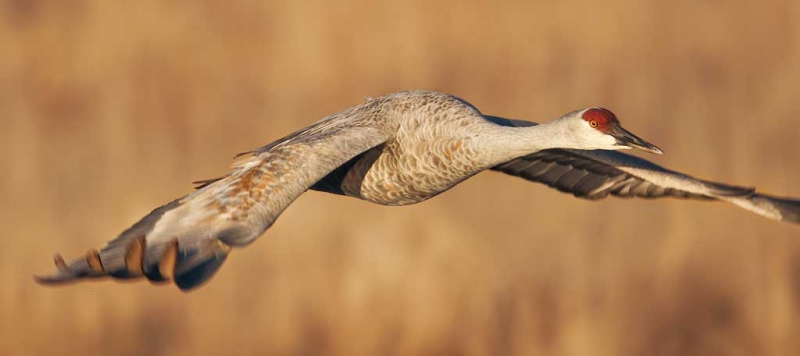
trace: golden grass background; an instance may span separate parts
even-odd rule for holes
[[[127,355],[265,354],[672,355],[678,354],[787,355],[800,351],[800,228],[771,221],[726,204],[675,201],[582,201],[538,185],[496,173],[483,173],[429,202],[409,207],[384,207],[321,193],[304,194],[254,246],[235,252],[211,283],[189,294],[146,283],[92,282],[51,289],[34,284],[30,274],[51,272],[54,251],[71,258],[103,244],[153,208],[191,191],[190,181],[224,174],[231,155],[260,146],[367,97],[410,88],[436,89],[461,96],[486,113],[544,122],[579,107],[599,105],[613,109],[627,128],[662,147],[668,154],[647,159],[700,177],[753,186],[775,194],[800,197],[800,3],[794,0],[760,2],[634,1],[336,1],[5,1],[0,1],[0,227],[0,354],[94,354]]]

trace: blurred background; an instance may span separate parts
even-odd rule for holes
[[[539,354],[562,355],[788,355],[800,351],[800,228],[771,221],[726,204],[667,200],[582,201],[542,186],[497,173],[485,172],[428,202],[408,207],[387,207],[315,192],[303,195],[258,242],[234,254],[211,282],[187,295],[170,286],[103,281],[47,289],[34,283],[30,275],[52,272],[55,251],[71,258],[103,244],[152,209],[192,190],[191,181],[223,175],[233,155],[269,142],[363,99],[403,89],[422,88],[458,94],[488,114],[544,122],[577,108],[600,105],[614,110],[627,128],[664,149],[667,154],[645,158],[701,178],[753,186],[776,195],[800,196],[800,2],[789,0],[759,2],[687,1],[346,1],[64,1],[3,0],[0,4],[0,217],[4,237],[0,237],[0,354],[194,355],[198,354],[481,355]]]

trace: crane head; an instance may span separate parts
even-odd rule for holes
[[[640,138],[622,127],[614,113],[604,108],[594,107],[583,110],[580,114],[580,117],[583,121],[584,128],[588,127],[594,133],[588,135],[595,136],[597,132],[604,135],[603,140],[607,142],[611,143],[611,147],[604,147],[604,149],[621,149],[636,148],[648,152],[658,154],[663,154],[663,151],[656,146]]]

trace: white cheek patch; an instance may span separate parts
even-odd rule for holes
[[[612,136],[603,133],[594,129],[590,129],[592,130],[591,140],[594,146],[598,149],[615,149],[617,146],[617,140]]]
[[[606,145],[615,146],[617,145],[617,139],[614,137],[610,135],[604,134],[602,134],[604,142]]]

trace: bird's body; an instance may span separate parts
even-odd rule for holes
[[[615,117],[607,109],[591,108],[572,112],[548,124],[538,124],[483,115],[474,106],[454,96],[430,91],[407,91],[387,95],[341,111],[266,146],[238,155],[227,176],[201,182],[196,191],[155,210],[99,251],[92,250],[84,257],[67,264],[57,255],[58,274],[39,278],[40,282],[55,283],[86,277],[114,276],[120,278],[146,277],[154,281],[173,280],[183,289],[193,288],[211,277],[233,248],[247,245],[264,233],[284,210],[301,194],[309,189],[349,196],[384,205],[408,205],[430,199],[479,172],[492,169],[546,184],[583,198],[598,199],[608,195],[654,197],[668,196],[725,200],[773,219],[800,222],[800,201],[755,194],[754,190],[698,180],[660,167],[638,158],[609,150],[634,147],[657,153],[661,150],[620,128]]]
[[[445,191],[467,178],[491,166],[493,162],[487,158],[485,145],[497,126],[486,120],[474,107],[452,96],[434,92],[401,92],[390,96],[370,100],[362,106],[369,114],[365,116],[374,120],[375,125],[385,132],[388,138],[384,143],[365,152],[354,159],[350,167],[344,167],[342,177],[331,176],[326,184],[341,187],[343,194],[383,205],[406,205],[421,202]],[[325,191],[321,184],[314,188]]]

